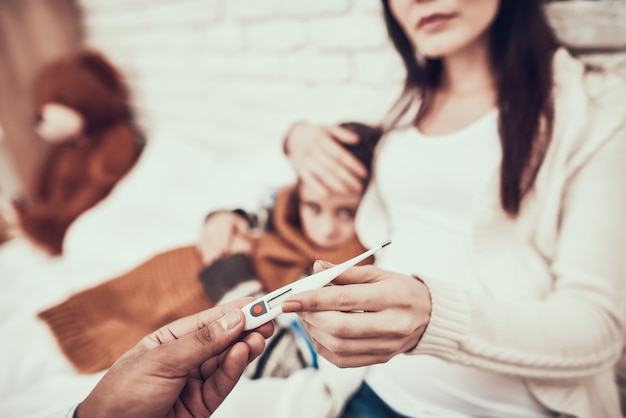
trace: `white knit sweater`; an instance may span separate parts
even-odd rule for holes
[[[626,90],[624,80],[597,73],[585,72],[583,66],[563,49],[554,56],[554,94],[555,116],[552,140],[533,190],[525,199],[517,218],[509,218],[500,206],[498,176],[496,172],[474,211],[472,253],[480,278],[490,292],[489,296],[470,295],[458,287],[422,276],[432,295],[432,312],[430,324],[412,355],[430,354],[452,362],[521,377],[538,400],[547,407],[566,416],[597,418],[620,416],[613,367],[621,351],[624,320],[624,256],[626,252]],[[374,175],[357,215],[357,229],[365,246],[373,246],[387,237],[385,208],[380,200]]]
[[[622,286],[626,241],[626,87],[622,79],[584,72],[583,66],[563,49],[554,56],[554,79],[555,121],[552,141],[533,191],[526,199],[518,217],[512,220],[502,211],[499,200],[498,173],[494,172],[492,180],[474,213],[473,254],[481,278],[491,293],[489,297],[466,294],[462,289],[424,277],[431,292],[433,306],[430,324],[413,354],[429,354],[457,363],[520,376],[540,402],[564,416],[595,418],[620,416],[613,367],[621,351],[626,289]],[[348,398],[361,384],[366,368],[340,369],[321,359],[320,370],[302,369],[286,379],[241,380],[214,417],[249,416],[250,407],[263,412],[263,416],[314,418],[337,416]],[[385,211],[374,182],[370,185],[357,215],[358,232],[365,246],[374,246],[388,237]]]

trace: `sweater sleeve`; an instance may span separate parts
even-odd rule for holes
[[[432,355],[462,364],[528,378],[555,380],[584,378],[612,368],[620,354],[622,344],[623,310],[622,306],[624,255],[626,248],[626,134],[623,128],[599,148],[569,180],[562,198],[558,242],[555,255],[548,265],[553,279],[551,290],[542,298],[521,298],[517,300],[497,300],[487,295],[470,294],[457,287],[435,280],[423,279],[430,289],[432,300],[431,321],[419,344],[411,353]]]

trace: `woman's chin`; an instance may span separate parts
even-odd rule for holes
[[[327,252],[334,251],[339,249],[341,245],[340,244],[332,243],[333,244],[323,243],[313,242],[314,248],[315,246],[317,250]]]

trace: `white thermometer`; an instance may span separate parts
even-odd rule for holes
[[[275,318],[282,313],[282,302],[287,298],[295,294],[314,289],[322,288],[347,270],[370,256],[379,250],[390,244],[392,240],[387,240],[375,247],[357,256],[342,263],[325,270],[303,278],[269,293],[244,306],[242,309],[246,318],[246,322],[244,330],[249,330],[254,329],[266,323]]]

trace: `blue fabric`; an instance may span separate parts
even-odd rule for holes
[[[363,383],[360,388],[349,400],[340,418],[410,418],[392,410],[367,384]]]
[[[317,369],[319,368],[317,356],[313,343],[307,332],[304,329],[298,319],[294,319],[291,323],[292,328],[297,342],[307,348],[303,351],[303,347],[300,347],[301,353],[305,359],[308,366]],[[303,355],[306,353],[308,355]]]

